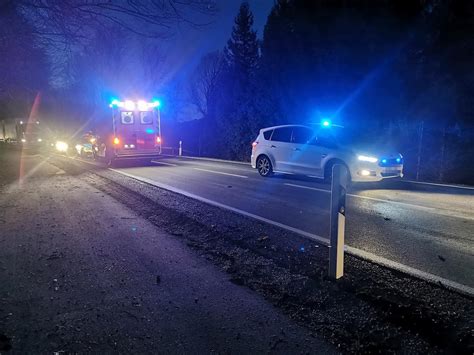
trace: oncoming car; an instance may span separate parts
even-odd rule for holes
[[[97,143],[97,138],[92,132],[88,132],[82,136],[75,146],[76,151],[77,155],[81,156],[82,157],[91,158],[95,157],[95,153],[97,150],[96,141]]]
[[[308,126],[296,125],[286,125],[261,129],[259,135],[252,144],[251,165],[264,177],[270,176],[275,172],[287,173],[312,176],[325,179],[327,181],[331,181],[332,167],[336,164],[341,164],[347,167],[349,175],[349,181],[358,182],[380,181],[386,178],[403,177],[403,158],[400,153],[383,151],[375,152],[369,152],[362,150],[358,150],[340,143],[324,129],[316,130]]]

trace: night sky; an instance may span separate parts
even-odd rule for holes
[[[165,66],[168,73],[167,78],[169,80],[177,79],[188,74],[197,64],[202,56],[211,51],[223,49],[231,34],[234,21],[242,1],[238,0],[220,0],[217,4],[219,10],[214,17],[203,21],[212,23],[196,29],[185,25],[179,28],[178,33],[167,41],[166,48],[166,61]],[[262,38],[265,24],[274,2],[273,0],[250,0],[249,2],[251,10],[254,15],[254,28],[257,32],[258,37]]]

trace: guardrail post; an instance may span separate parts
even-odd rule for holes
[[[344,245],[345,223],[345,214],[346,210],[345,206],[347,182],[348,173],[346,167],[339,164],[333,165],[332,176],[331,195],[330,218],[330,237],[329,260],[329,277],[333,279],[338,279],[343,276],[344,262]]]
[[[180,139],[179,144],[179,156],[182,156],[182,142]]]

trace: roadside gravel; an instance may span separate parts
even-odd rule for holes
[[[181,240],[228,273],[233,283],[246,286],[258,292],[293,319],[309,329],[322,335],[344,353],[441,353],[472,354],[474,347],[472,335],[474,314],[472,298],[458,294],[446,289],[366,261],[347,256],[345,262],[345,278],[336,282],[327,279],[328,252],[326,248],[292,233],[280,229],[129,178],[105,169],[91,167],[82,163],[65,159],[55,159],[54,164],[73,174],[82,174],[81,179],[127,206],[144,218]]]

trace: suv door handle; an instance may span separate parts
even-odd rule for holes
[[[276,148],[276,146],[275,145],[271,145],[271,148]]]
[[[299,148],[293,148],[294,151],[301,151],[301,149]]]
[[[320,156],[323,158],[324,158],[328,155],[325,153]]]

